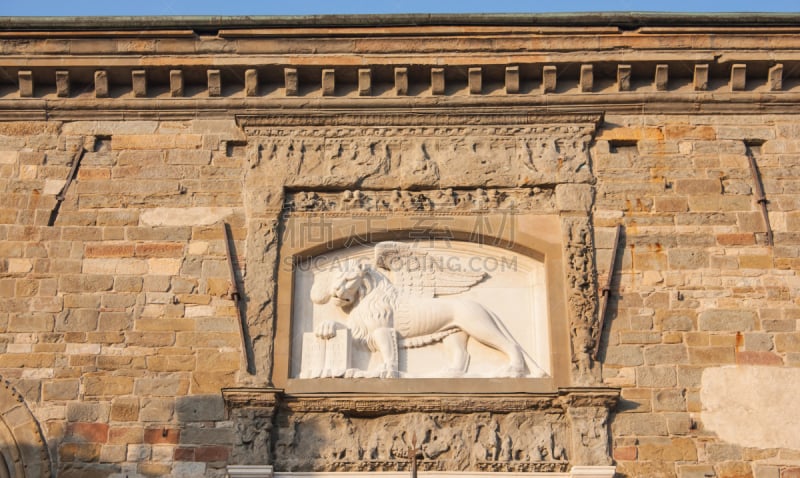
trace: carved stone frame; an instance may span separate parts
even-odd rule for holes
[[[222,391],[232,419],[244,427],[257,421],[271,422],[271,433],[239,439],[237,461],[243,465],[275,464],[276,471],[333,472],[362,470],[360,462],[316,463],[305,446],[288,454],[281,444],[294,443],[292,427],[303,419],[345,422],[351,418],[368,421],[391,415],[402,428],[423,416],[449,417],[483,426],[494,416],[520,413],[536,421],[547,415],[565,424],[569,443],[568,461],[541,463],[493,463],[492,471],[570,471],[570,476],[612,476],[607,424],[620,390],[598,386],[599,369],[591,353],[600,334],[597,317],[597,289],[591,212],[594,199],[594,178],[588,150],[601,115],[547,114],[521,109],[474,108],[456,111],[431,109],[366,111],[361,110],[268,112],[236,117],[247,138],[248,162],[245,190],[248,226],[246,295],[248,299],[247,320],[257,376],[271,387]],[[552,379],[340,379],[290,380],[289,369],[294,265],[300,260],[340,248],[351,235],[366,236],[369,242],[406,239],[414,224],[421,218],[447,218],[452,240],[485,241],[544,261],[547,276]],[[364,162],[354,161],[354,152],[375,158],[374,145],[377,152],[390,150],[435,161],[438,154],[449,154],[464,163],[451,162],[435,177],[389,166],[364,174]],[[521,224],[516,238],[493,232],[476,236],[468,224],[478,216],[494,224],[511,214]],[[285,239],[306,221],[322,219],[330,225],[330,235],[295,244]],[[516,198],[510,203],[475,201],[465,207],[421,199],[461,194],[478,199],[486,193]],[[497,176],[472,161],[487,159],[490,164],[498,154],[505,162]],[[354,440],[343,428],[330,440],[317,440],[320,447],[335,447],[337,439]],[[391,205],[384,199],[394,193],[411,200],[408,204]],[[475,169],[469,178],[453,172],[454,164]],[[368,470],[403,467],[395,460]],[[265,446],[270,456],[254,457],[255,450]],[[467,138],[479,138],[479,150],[463,141]],[[302,170],[311,163],[317,171]]]
[[[447,223],[449,236],[456,240],[470,240],[485,244],[498,245],[511,251],[543,261],[548,285],[548,312],[552,376],[539,379],[344,379],[292,379],[289,375],[291,352],[291,328],[294,267],[298,262],[320,254],[341,248],[354,233],[373,241],[409,239],[409,231],[422,219],[436,219],[435,216],[413,215],[390,216],[370,215],[368,221],[354,220],[352,216],[288,215],[284,223],[284,237],[299,233],[308,220],[325,221],[330,234],[326,239],[294,245],[288,240],[281,245],[278,271],[277,322],[272,383],[288,393],[450,393],[480,393],[489,387],[496,392],[553,392],[559,387],[569,386],[569,345],[564,284],[560,222],[558,216],[527,213],[514,215],[515,227],[501,227],[501,223],[510,219],[497,211],[479,215],[466,214],[453,217]],[[474,224],[476,219],[483,221],[500,234],[475,237]],[[437,230],[430,233],[436,237]],[[549,230],[547,234],[540,233]]]

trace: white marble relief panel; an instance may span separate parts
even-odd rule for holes
[[[380,243],[347,248],[320,255],[296,266],[293,297],[291,367],[291,378],[403,378],[542,377],[551,375],[546,287],[544,262],[506,249],[458,241],[387,241]]]

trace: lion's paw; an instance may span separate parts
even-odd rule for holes
[[[319,337],[326,340],[335,337],[337,324],[335,321],[326,320],[317,326],[315,333]]]
[[[395,378],[399,378],[399,372],[396,370],[382,370],[380,374],[380,378],[386,378],[390,379]]]

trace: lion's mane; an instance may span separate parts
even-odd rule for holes
[[[393,328],[394,314],[397,307],[398,291],[384,275],[370,267],[364,273],[359,291],[359,300],[349,313],[349,325],[353,338],[365,342],[370,349],[375,349],[370,342],[371,334],[374,330],[381,328]]]

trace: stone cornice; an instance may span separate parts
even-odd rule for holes
[[[797,107],[800,56],[800,16],[783,15],[721,16],[666,16],[593,14],[565,16],[397,16],[376,24],[376,16],[260,18],[217,17],[68,19],[74,23],[68,32],[66,19],[0,19],[0,119],[24,119],[44,115],[48,118],[78,119],[87,114],[105,117],[124,115],[183,117],[207,110],[210,115],[247,114],[250,110],[272,109],[529,107],[551,110],[642,112],[649,108],[659,112],[724,112],[755,109],[780,113]],[[144,33],[132,37],[124,22],[143,25]]]
[[[756,26],[800,26],[800,16],[796,13],[662,13],[650,12],[587,12],[583,13],[504,13],[482,14],[384,14],[342,15],[274,16],[164,16],[160,17],[136,16],[76,17],[0,17],[0,29],[16,31],[47,30],[144,30],[174,28],[186,28],[193,29],[303,27],[404,26],[488,25],[511,26],[612,26],[628,28],[637,28],[647,26],[701,26],[705,27]]]

